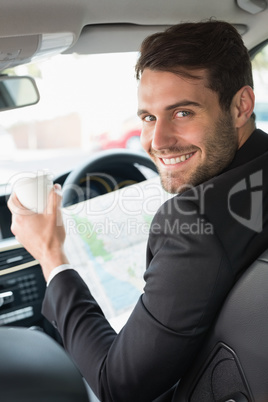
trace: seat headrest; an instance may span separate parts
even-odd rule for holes
[[[42,332],[30,330],[25,328],[16,328],[0,327],[0,384],[1,400],[8,402],[62,402],[89,402],[88,395],[82,377],[62,347],[51,338]]]

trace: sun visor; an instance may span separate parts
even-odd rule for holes
[[[74,43],[74,35],[71,33],[54,33],[50,34],[46,34],[22,36],[0,38],[0,71],[21,64],[25,64],[37,59],[60,53],[68,49]]]
[[[68,50],[64,53],[71,53],[75,52],[79,54],[94,54],[112,52],[121,52],[138,51],[143,40],[146,37],[157,32],[163,31],[169,27],[168,25],[147,25],[125,24],[101,24],[99,25],[89,25],[84,27],[79,38],[73,47],[68,52]],[[234,24],[234,25],[241,35],[245,34],[249,28],[243,24]]]
[[[79,54],[90,54],[122,52],[138,51],[141,43],[145,37],[159,31],[163,31],[169,26],[165,25],[152,25],[148,26],[146,25],[124,24],[102,24],[98,25],[89,25],[84,27],[78,40],[69,52],[75,52]]]

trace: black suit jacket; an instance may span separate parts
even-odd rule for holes
[[[152,401],[172,387],[183,375],[196,354],[205,335],[228,292],[240,274],[268,247],[268,210],[267,206],[268,188],[268,135],[256,129],[249,139],[238,151],[231,165],[215,178],[167,201],[158,211],[152,223],[148,242],[147,261],[144,291],[127,323],[118,335],[114,332],[85,284],[74,270],[67,270],[57,275],[48,286],[43,305],[43,314],[58,328],[66,348],[94,391],[101,401],[130,402]]]

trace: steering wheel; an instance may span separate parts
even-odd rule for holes
[[[140,165],[148,168],[157,173],[155,165],[145,153],[122,149],[114,150],[102,151],[92,155],[89,161],[75,168],[68,176],[63,185],[63,193],[62,206],[66,207],[96,196],[104,194],[132,184],[146,180],[146,177],[136,165]]]

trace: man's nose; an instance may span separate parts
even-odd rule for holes
[[[158,150],[169,148],[175,146],[177,140],[171,123],[165,120],[162,120],[158,119],[155,124],[153,130],[152,147],[153,149]]]

